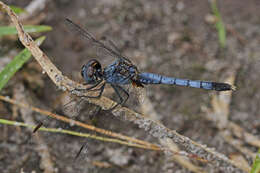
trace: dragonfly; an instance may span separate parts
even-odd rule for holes
[[[199,88],[207,90],[224,91],[228,91],[235,90],[235,86],[227,83],[224,83],[208,81],[194,80],[177,78],[165,76],[159,74],[146,72],[140,72],[137,67],[137,66],[132,63],[129,58],[126,57],[119,53],[118,49],[112,41],[109,42],[111,46],[108,46],[102,42],[98,40],[89,32],[81,27],[77,24],[70,20],[71,19],[66,18],[66,22],[83,37],[97,46],[104,49],[116,59],[115,61],[103,68],[100,62],[96,59],[92,59],[82,66],[81,71],[81,75],[85,81],[84,85],[86,84],[91,86],[83,90],[92,91],[98,91],[98,96],[92,96],[89,98],[99,98],[101,97],[105,87],[108,83],[113,89],[120,101],[115,105],[110,108],[111,111],[119,105],[123,105],[127,101],[129,97],[129,92],[121,86],[127,85],[131,85],[135,87],[139,87],[143,88],[145,85],[156,84],[175,85],[188,87]],[[124,93],[125,97],[122,96]],[[114,49],[110,48],[113,47]]]
[[[109,40],[110,46],[108,46],[102,42],[98,40],[89,32],[81,27],[77,24],[70,20],[71,19],[66,18],[66,22],[70,25],[72,30],[76,31],[88,41],[92,42],[95,45],[103,49],[112,56],[116,58],[112,63],[103,68],[100,62],[96,59],[92,59],[82,66],[81,71],[81,75],[85,81],[84,85],[89,85],[89,87],[84,89],[75,89],[77,90],[94,91],[98,92],[97,96],[83,96],[90,98],[100,98],[102,95],[106,85],[110,85],[113,89],[120,101],[107,110],[114,110],[117,106],[122,105],[127,101],[130,95],[129,92],[122,86],[131,85],[134,87],[140,88],[144,88],[145,85],[156,84],[174,85],[197,88],[208,90],[222,91],[226,91],[235,90],[235,86],[225,83],[206,81],[185,79],[175,78],[153,73],[145,72],[140,72],[137,67],[137,66],[132,63],[130,59],[122,55],[119,50],[113,42]],[[35,133],[43,124],[43,123],[39,123],[32,132]],[[85,143],[80,149],[75,158],[77,159],[83,149],[86,145]],[[122,96],[124,93],[125,97]]]

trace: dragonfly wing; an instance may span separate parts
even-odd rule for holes
[[[134,93],[138,99],[139,104],[140,104],[144,103],[144,99],[145,99],[147,92],[146,94],[146,89],[143,87],[132,87],[134,91]]]
[[[81,114],[90,115],[88,116],[94,115],[97,110],[97,106],[90,104],[86,101],[84,97],[75,97],[69,94],[64,94],[61,99],[60,102],[60,109],[63,113],[67,115],[71,118],[75,118],[79,116]]]
[[[102,37],[102,41],[97,39],[89,32],[70,20],[71,19],[66,19],[66,22],[69,27],[71,30],[72,31],[81,36],[88,42],[86,43],[91,43],[97,47],[98,47],[98,51],[102,58],[107,56],[107,54],[114,58],[121,58],[130,62],[130,60],[123,56],[121,54],[119,50],[115,44],[110,40],[106,38],[108,37]]]
[[[96,47],[97,49],[97,56],[101,59],[103,64],[108,65],[112,63],[110,62],[114,62],[115,58],[119,59],[121,58],[117,56],[121,56],[119,49],[117,48],[111,40],[106,37],[102,37],[101,40],[104,45],[115,52],[116,52],[116,55],[108,51],[102,47],[98,46]]]
[[[124,88],[127,88],[125,89],[129,92],[130,98],[129,100],[132,101],[130,100],[135,100],[133,101],[139,104],[142,104],[144,101],[145,96],[146,98],[146,89],[143,87],[138,87],[134,85],[130,84],[129,85],[125,85]]]

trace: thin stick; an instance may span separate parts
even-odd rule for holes
[[[145,149],[150,150],[161,151],[164,149],[158,148],[150,147],[143,145],[132,143],[131,143],[117,139],[104,137],[95,135],[93,135],[86,133],[77,132],[63,129],[59,128],[49,128],[41,127],[40,126],[39,131],[44,131],[54,133],[62,133],[75,136],[90,138],[95,139],[100,141],[116,143],[123,145]],[[31,125],[20,122],[6,120],[4,119],[0,119],[0,123],[10,125],[18,126],[27,127],[32,129],[36,127],[35,125]]]
[[[2,100],[24,108],[30,109],[34,111],[48,116],[67,123],[76,125],[90,130],[95,131],[99,133],[125,140],[151,147],[155,148],[159,148],[158,146],[147,142],[126,136],[106,130],[80,122],[81,121],[72,120],[63,116],[55,114],[51,112],[40,109],[17,101],[0,95],[0,100]]]

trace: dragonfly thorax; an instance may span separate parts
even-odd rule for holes
[[[82,76],[88,84],[90,84],[94,83],[99,80],[103,78],[102,66],[101,65],[97,60],[93,59],[89,61],[88,62],[88,63],[83,65],[81,69],[81,74]]]
[[[113,62],[113,63],[104,68],[103,77],[106,81],[108,83],[119,85],[124,85],[132,83],[134,81],[136,81],[136,79],[138,76],[137,74],[139,73],[137,69],[133,64],[126,61],[122,61],[122,59],[120,59]]]

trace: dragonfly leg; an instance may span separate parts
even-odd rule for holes
[[[80,97],[93,98],[98,98],[96,99],[100,98],[104,90],[104,88],[106,84],[105,82],[104,84],[101,84],[103,85],[99,88],[90,90],[87,91],[100,91],[98,95],[96,96],[82,96]]]
[[[85,96],[83,97],[92,98],[100,98],[104,90],[106,83],[104,83],[101,87],[97,89],[93,89],[89,91],[100,91],[98,95],[96,96]]]
[[[82,90],[90,90],[94,88],[100,84],[103,80],[98,80],[96,83],[89,87],[85,89],[75,89],[79,91]],[[84,85],[87,85],[89,83],[84,83]]]
[[[119,103],[123,105],[128,99],[129,98],[129,94],[125,89],[118,85],[117,87],[116,85],[116,87],[125,93],[126,97],[122,103]]]
[[[111,85],[115,92],[119,98],[120,99],[120,103],[124,102],[123,101],[123,99],[119,92],[117,87],[115,85]]]
[[[100,98],[104,90],[105,84],[107,83],[102,84],[100,88],[92,89],[98,86],[102,81],[103,80],[99,80],[97,83],[93,84],[94,85],[90,87],[85,89],[75,89],[76,91],[80,91],[84,90],[89,91],[100,91],[98,95],[99,96],[84,96],[82,97],[93,98]]]
[[[113,108],[107,109],[110,111],[114,109],[119,105],[123,105],[128,99],[129,98],[129,94],[125,89],[118,85],[115,85],[111,84],[112,87],[119,98],[120,99],[120,103],[118,103],[112,107]],[[124,99],[123,99],[118,90],[120,90],[124,92],[127,97]]]

